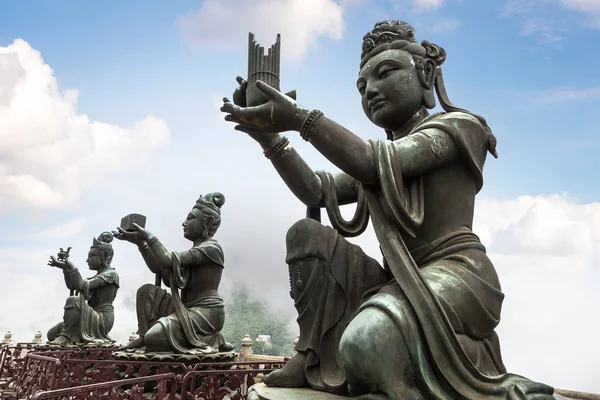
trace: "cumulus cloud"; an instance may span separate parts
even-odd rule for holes
[[[301,60],[309,48],[317,43],[318,39],[322,36],[341,39],[343,31],[343,6],[349,3],[339,3],[333,0],[205,0],[198,10],[187,13],[178,19],[178,24],[185,39],[195,45],[238,47],[243,48],[246,44],[248,32],[255,33],[257,41],[266,47],[274,43],[277,33],[282,34],[282,58],[294,61]]]
[[[513,18],[520,23],[520,35],[537,38],[542,45],[556,45],[566,38],[574,31],[582,27],[600,29],[600,3],[596,0],[506,0],[499,15],[504,18]],[[557,12],[559,8],[563,8],[563,12]]]
[[[533,93],[533,100],[538,103],[554,103],[578,101],[600,99],[600,87],[596,86],[597,87],[579,88],[557,88]]]
[[[88,116],[77,111],[77,90],[59,90],[58,83],[50,66],[45,63],[40,53],[23,40],[17,39],[9,46],[0,49],[0,210],[4,211],[17,206],[43,209],[62,206],[72,203],[80,196],[82,187],[108,174],[145,161],[154,150],[168,144],[170,130],[162,120],[149,116],[127,128],[103,122],[91,120]]]
[[[561,4],[567,8],[584,14],[589,17],[591,23],[595,28],[600,29],[600,2],[596,0],[559,0]]]

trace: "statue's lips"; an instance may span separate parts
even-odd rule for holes
[[[369,107],[370,111],[374,111],[379,108],[383,106],[385,102],[385,99],[376,99],[369,103]]]

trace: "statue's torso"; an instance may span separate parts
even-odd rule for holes
[[[205,297],[214,296],[218,296],[218,291],[222,275],[223,267],[211,261],[209,261],[202,264],[194,266],[190,268],[190,279],[186,288],[182,290],[182,301],[187,304],[192,303],[196,300]]]
[[[443,236],[464,227],[472,229],[476,189],[476,183],[472,174],[460,160],[446,167],[436,170],[422,177],[424,189],[424,216],[423,223],[416,230],[416,238],[406,235],[402,236],[408,248],[412,250],[430,243]]]
[[[106,284],[90,292],[90,297],[88,300],[88,305],[95,309],[99,308],[103,306],[111,306],[116,296],[118,290],[118,286],[113,283],[106,283]]]

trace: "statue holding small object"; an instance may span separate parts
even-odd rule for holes
[[[258,80],[253,85],[264,94],[263,100],[248,104],[246,91],[251,85],[240,77],[231,102],[224,97],[224,118],[256,141],[294,195],[307,206],[307,216],[290,227],[286,239],[291,295],[297,310],[300,335],[293,358],[284,367],[264,377],[265,386],[258,385],[248,398],[285,399],[286,388],[308,387],[331,394],[368,399],[394,400],[415,399],[445,400],[450,399],[553,400],[553,388],[507,372],[501,357],[499,338],[496,332],[504,296],[494,267],[478,237],[472,231],[475,197],[483,185],[483,167],[488,153],[496,157],[496,139],[484,118],[453,105],[448,99],[440,67],[447,57],[443,48],[429,42],[416,42],[414,28],[405,22],[390,20],[377,23],[372,31],[364,35],[356,85],[366,117],[385,132],[385,140],[365,140],[325,116],[323,112],[301,107],[292,96],[281,93],[276,86]],[[336,174],[312,170],[283,135],[283,131],[295,131],[343,172]],[[381,264],[345,238],[359,236],[366,228],[370,218],[384,256]],[[355,218],[349,221],[342,219],[339,205],[357,203]],[[320,208],[326,208],[332,227],[320,224]],[[436,96],[445,112],[429,114],[436,104]],[[309,392],[307,398],[320,398],[317,392]]]
[[[212,193],[200,197],[182,224],[184,237],[194,243],[190,249],[182,252],[169,252],[157,238],[143,227],[133,221],[129,230],[120,227],[113,233],[117,239],[123,240],[137,245],[148,268],[159,277],[171,293],[157,285],[147,284],[138,289],[136,303],[139,337],[120,349],[125,350],[153,353],[162,352],[178,354],[208,354],[233,351],[233,346],[226,342],[221,332],[225,319],[224,303],[218,292],[224,266],[224,256],[221,246],[213,237],[221,224],[221,208],[226,198],[220,193]]]
[[[63,321],[51,328],[46,335],[51,345],[69,345],[115,343],[108,335],[114,324],[114,313],[113,302],[119,288],[119,277],[117,272],[111,265],[114,253],[111,243],[113,237],[110,232],[105,232],[94,239],[86,261],[90,269],[96,271],[96,275],[87,279],[82,278],[80,272],[69,259],[71,246],[66,251],[61,248],[56,257],[51,256],[48,265],[59,268],[63,271],[65,282],[71,293],[65,304]]]

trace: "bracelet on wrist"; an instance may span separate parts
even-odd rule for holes
[[[284,136],[283,136],[280,141],[270,147],[266,150],[264,152],[264,156],[269,159],[278,152],[284,148],[289,144],[289,140]]]
[[[302,124],[300,132],[301,137],[306,141],[310,141],[310,135],[314,129],[314,123],[320,118],[324,115],[321,111],[315,109],[311,111]]]

